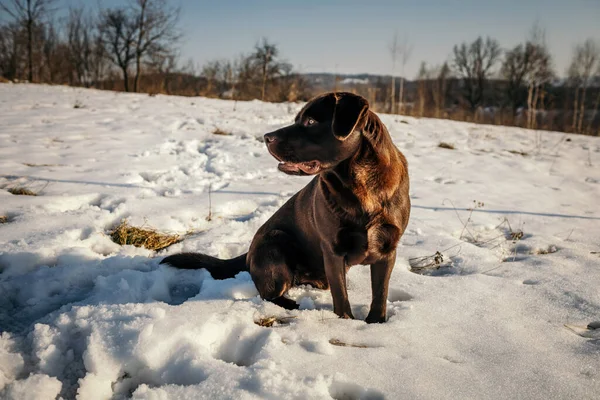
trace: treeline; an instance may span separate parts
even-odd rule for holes
[[[56,0],[2,0],[0,10],[9,18],[0,25],[0,74],[6,80],[75,85],[95,88],[138,92],[229,97],[242,100],[257,99],[268,101],[290,101],[305,100],[309,95],[305,84],[299,75],[295,74],[291,65],[280,58],[277,46],[264,39],[256,45],[252,52],[232,60],[216,60],[199,67],[189,60],[184,67],[179,67],[177,47],[181,38],[177,25],[180,10],[171,6],[168,0],[129,0],[122,6],[95,11],[78,7],[62,10],[67,16],[57,17]]]
[[[179,10],[169,6],[167,0],[131,0],[121,7],[102,9],[95,13],[80,7],[69,8],[66,16],[56,18],[56,0],[0,0],[0,10],[10,18],[0,26],[0,71],[3,77],[9,80],[102,87],[103,81],[114,79],[120,75],[124,90],[139,91],[142,74],[148,72],[163,72],[173,67],[176,56],[176,44],[180,37],[177,28]]]
[[[413,46],[395,36],[389,47],[392,58],[393,75],[363,82],[344,83],[339,77],[327,86],[295,72],[292,65],[281,58],[278,46],[263,38],[249,52],[227,60],[215,60],[199,66],[191,60],[183,63],[179,60],[178,47],[182,36],[178,28],[180,11],[167,0],[127,0],[119,6],[95,10],[78,7],[59,9],[57,0],[0,0],[0,74],[5,80],[61,84],[116,90],[228,98],[238,100],[260,99],[273,102],[306,100],[321,90],[349,90],[366,96],[376,111],[544,129],[599,135],[600,125],[599,105],[600,101],[600,45],[591,38],[576,46],[565,79],[559,79],[542,30],[535,28],[529,38],[511,49],[502,49],[496,39],[480,37],[470,43],[463,43],[454,47],[447,62],[434,67],[422,62],[416,80],[405,81],[404,68],[410,59]],[[402,67],[397,79],[395,65]]]
[[[536,27],[527,41],[507,50],[502,49],[496,39],[479,37],[475,41],[454,46],[449,61],[437,67],[431,67],[422,62],[416,79],[409,88],[405,96],[396,97],[394,88],[377,87],[383,94],[372,99],[383,104],[384,109],[417,116],[446,118],[483,123],[520,126],[532,129],[545,129],[598,135],[600,127],[600,45],[591,38],[576,46],[565,79],[560,79],[554,68],[552,57],[546,45],[544,31]]]

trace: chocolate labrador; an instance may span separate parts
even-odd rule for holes
[[[385,322],[388,284],[395,261],[397,244],[407,225],[410,213],[409,180],[406,159],[393,143],[387,130],[375,113],[369,110],[368,102],[358,95],[342,92],[323,94],[313,99],[297,114],[294,124],[264,135],[265,143],[271,155],[279,161],[278,170],[290,175],[315,175],[314,179],[285,203],[258,231],[254,237],[248,253],[229,260],[222,260],[202,254],[184,253],[169,256],[161,262],[179,268],[193,269],[206,268],[216,280],[232,277],[241,271],[249,271],[261,297],[288,309],[298,308],[297,303],[283,295],[294,285],[308,284],[321,289],[329,288],[332,294],[334,311],[341,318],[353,318],[346,287],[346,274],[349,267],[358,264],[370,265],[372,294],[372,302],[366,322],[371,323]]]

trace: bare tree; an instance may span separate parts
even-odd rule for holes
[[[417,107],[418,116],[422,117],[425,115],[425,111],[427,99],[427,87],[429,76],[429,72],[426,63],[423,61],[420,66],[417,78],[418,82],[417,89],[418,109]]]
[[[532,29],[529,42],[525,45],[528,61],[528,67],[524,77],[528,87],[527,105],[528,107],[528,118],[527,127],[530,129],[535,129],[537,120],[536,116],[538,107],[541,103],[543,107],[544,87],[554,76],[551,56],[547,48],[545,37],[545,31],[537,22]]]
[[[109,60],[121,69],[124,81],[124,85],[125,91],[129,91],[129,68],[135,57],[135,49],[136,23],[124,9],[112,9],[103,11],[100,19],[99,28],[101,41],[105,49],[105,53]]]
[[[539,104],[543,104],[543,98],[544,93],[543,88],[553,77],[551,57],[545,45],[539,44],[527,43],[527,51],[530,55],[530,67],[528,72],[526,73],[525,78],[528,88],[527,104],[528,108],[528,120],[527,127],[531,129],[536,129],[536,115]]]
[[[107,52],[102,39],[102,35],[98,31],[94,37],[92,48],[92,61],[90,66],[91,80],[92,84],[96,84],[105,77],[108,67],[106,60],[108,59]]]
[[[592,126],[598,112],[600,105],[600,90],[598,90],[598,91],[595,102],[593,108],[592,115],[588,123],[587,130],[591,135],[592,133]],[[599,62],[597,67],[596,76],[600,78],[600,62]],[[598,132],[595,134],[598,135]]]
[[[454,46],[453,52],[454,56],[453,62],[457,75],[462,78],[464,91],[464,97],[473,111],[480,105],[483,99],[485,86],[494,66],[497,62],[501,54],[500,46],[497,41],[488,37],[485,41],[480,37],[469,45],[463,43],[459,46]]]
[[[254,59],[254,55],[241,55],[239,60],[238,85],[240,98],[255,98],[256,90],[256,76],[260,73]]]
[[[83,8],[78,8],[70,8],[66,26],[67,41],[69,50],[69,60],[73,67],[77,76],[77,84],[88,87],[91,85],[93,64],[103,60],[94,58],[94,43],[93,20],[88,16],[86,16]]]
[[[514,113],[524,102],[524,92],[523,87],[525,75],[529,69],[530,62],[527,47],[522,44],[519,44],[512,49],[506,52],[504,60],[501,69],[501,76],[505,79],[507,84],[506,91],[507,98]]]
[[[435,80],[432,95],[435,106],[435,117],[438,118],[442,117],[442,112],[445,108],[447,91],[447,82],[450,76],[450,69],[447,63],[444,63],[439,69],[437,73],[437,77]]]
[[[238,81],[239,69],[239,60],[235,60],[231,61],[227,60],[227,61],[223,63],[222,74],[222,79],[231,99],[236,100],[237,97],[236,92],[236,85]]]
[[[399,52],[401,60],[401,72],[399,94],[399,113],[403,113],[404,97],[405,70],[406,65],[408,62],[412,54],[413,46],[408,41],[406,35],[400,47]]]
[[[19,38],[20,28],[17,23],[8,23],[0,27],[0,74],[4,77],[10,80],[17,79],[19,70],[20,57],[19,44]]]
[[[254,61],[257,67],[260,71],[261,87],[261,100],[264,101],[268,82],[280,74],[282,65],[277,59],[279,52],[278,48],[275,44],[271,43],[265,38],[263,38],[261,43],[256,44],[253,56]]]
[[[4,11],[14,19],[17,23],[21,24],[25,27],[27,34],[28,79],[32,83],[33,81],[33,72],[34,30],[36,26],[41,24],[43,18],[47,16],[52,10],[53,0],[4,0],[0,2],[0,9]]]
[[[389,50],[392,62],[391,74],[391,78],[390,103],[389,112],[393,114],[395,111],[395,104],[396,100],[395,91],[395,71],[396,63],[400,49],[400,45],[398,39],[398,32],[396,31],[393,36],[392,40],[388,45],[388,50]]]
[[[176,25],[179,15],[179,9],[169,7],[167,0],[133,0],[133,11],[135,22],[136,31],[135,48],[135,68],[134,91],[138,92],[143,59],[150,51],[161,54],[156,55],[165,59],[169,59],[173,50],[172,46],[179,40],[180,36],[176,29]]]
[[[538,107],[544,105],[543,99],[545,92],[544,88],[554,76],[551,56],[545,42],[545,31],[536,23],[533,28],[527,43],[518,45],[506,53],[501,70],[501,75],[507,80],[507,96],[514,113],[516,109],[526,103],[527,107],[527,127],[531,129],[536,128],[536,116]]]
[[[54,21],[49,21],[40,27],[40,35],[42,38],[41,55],[41,59],[38,65],[38,76],[40,81],[54,82],[61,83],[65,83],[62,78],[61,70],[63,70],[64,59],[61,59],[60,55],[66,53],[64,44],[60,40]]]
[[[568,70],[568,76],[575,88],[574,108],[572,129],[577,132],[582,133],[583,121],[585,117],[587,90],[591,83],[593,78],[592,74],[598,67],[600,60],[600,48],[593,39],[588,39],[582,44],[576,46],[574,53],[573,58]]]
[[[205,91],[205,95],[209,96],[213,94],[213,90],[217,84],[218,78],[221,73],[221,61],[211,61],[204,65],[201,72],[201,76],[205,78],[207,83]]]

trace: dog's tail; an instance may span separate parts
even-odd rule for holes
[[[234,277],[234,276],[243,271],[248,271],[246,264],[246,257],[247,253],[239,256],[232,259],[224,260],[198,253],[181,253],[169,256],[163,259],[159,264],[167,264],[176,268],[183,269],[206,269],[214,279],[220,280]]]

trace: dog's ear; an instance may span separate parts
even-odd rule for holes
[[[332,129],[335,136],[340,140],[344,140],[352,133],[368,110],[368,104],[367,100],[360,96],[350,93],[334,93],[336,101],[333,116]]]

